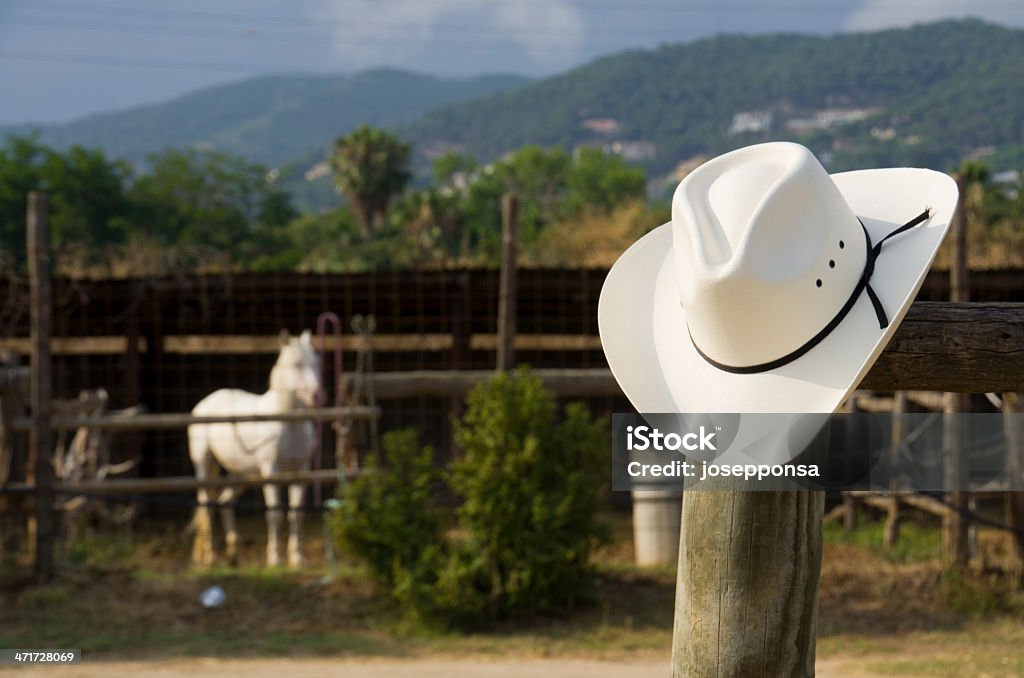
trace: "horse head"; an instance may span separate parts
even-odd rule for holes
[[[280,352],[270,375],[270,389],[291,392],[304,406],[313,407],[322,404],[324,396],[318,357],[311,340],[311,331],[305,330],[298,339],[290,337],[286,330],[282,330]]]

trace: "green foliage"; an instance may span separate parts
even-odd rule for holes
[[[884,522],[872,520],[861,514],[855,528],[848,532],[840,522],[831,522],[824,527],[824,542],[832,544],[839,543],[848,543],[868,548],[877,555],[893,562],[905,563],[934,561],[942,557],[942,536],[937,528],[906,520],[901,523],[899,537],[891,550],[884,547]]]
[[[164,244],[205,246],[226,253],[237,261],[244,261],[267,249],[272,229],[282,226],[296,216],[288,198],[275,184],[265,168],[222,153],[170,149],[149,157],[149,170],[137,179],[130,194],[137,211],[137,222],[142,233]]]
[[[411,146],[402,142],[396,137],[382,130],[364,125],[335,141],[330,159],[338,192],[347,198],[352,206],[360,223],[364,238],[369,239],[371,233],[383,217],[392,198],[403,191],[411,177],[408,167]]]
[[[125,190],[127,179],[127,167],[108,159],[102,152],[74,146],[63,155],[41,144],[36,136],[23,137],[9,137],[0,149],[0,248],[6,253],[7,265],[17,267],[24,266],[25,218],[28,191],[45,191],[48,197],[49,219],[53,243],[58,248],[75,244],[88,246],[123,241],[128,228],[127,219],[129,208]]]
[[[593,547],[606,533],[597,516],[607,454],[607,434],[602,422],[591,420],[583,404],[571,404],[559,422],[554,398],[525,367],[513,374],[500,375],[474,389],[468,397],[466,415],[457,428],[457,440],[466,453],[447,475],[448,484],[462,499],[454,535],[443,539],[437,518],[427,508],[429,493],[438,476],[429,463],[429,451],[416,452],[415,434],[407,432],[387,441],[390,466],[377,465],[341,492],[342,507],[332,518],[342,544],[361,556],[412,617],[462,628],[493,620],[561,611],[589,599],[592,581],[589,560]]]
[[[441,542],[440,523],[436,513],[426,505],[440,476],[433,466],[430,447],[420,449],[414,429],[386,433],[382,440],[384,461],[371,454],[360,475],[340,490],[341,505],[331,517],[333,531],[342,547],[360,555],[367,563],[373,576],[384,585],[392,587],[419,571],[426,555]]]
[[[80,272],[82,267],[108,267],[120,260],[131,272],[158,273],[163,270],[138,270],[145,266],[139,253],[159,251],[165,262],[177,261],[176,271],[187,258],[180,252],[204,249],[215,253],[220,266],[266,268],[282,248],[282,228],[297,216],[290,199],[265,168],[221,153],[169,150],[151,156],[149,165],[134,176],[126,165],[109,160],[102,152],[76,147],[61,153],[41,144],[36,137],[10,137],[0,149],[0,245],[9,266],[24,266],[25,210],[27,192],[34,190],[47,192],[52,240],[58,256],[59,272]]]
[[[645,198],[646,176],[642,169],[628,165],[620,158],[595,148],[584,148],[571,155],[562,149],[525,146],[491,164],[481,167],[470,156],[449,154],[436,160],[434,174],[438,185],[412,194],[398,204],[391,217],[406,230],[407,240],[419,253],[419,263],[465,263],[497,265],[500,255],[501,225],[501,200],[504,193],[514,192],[518,198],[519,244],[525,250],[536,247],[552,224],[585,214],[606,214],[624,203]]]
[[[351,213],[343,209],[336,209],[318,213],[304,213],[275,231],[275,235],[282,242],[274,252],[263,260],[264,267],[269,269],[320,272],[335,272],[357,270],[362,266],[372,266],[374,262],[368,259],[357,249],[362,241],[359,226]]]
[[[629,200],[644,196],[646,185],[646,174],[641,168],[630,166],[617,156],[607,154],[595,147],[582,147],[575,153],[572,170],[567,179],[567,197],[564,212],[571,214],[577,214],[585,210],[598,210],[607,212]]]
[[[955,612],[962,614],[991,615],[1012,609],[1010,599],[1014,587],[1007,581],[995,576],[968,572],[962,572],[952,569],[944,572],[939,589],[940,600],[947,607]]]
[[[515,616],[561,609],[578,603],[589,594],[588,557],[601,531],[596,517],[607,456],[607,436],[602,422],[592,421],[580,402],[567,407],[564,422],[556,422],[556,403],[539,378],[522,369],[513,374],[502,374],[474,389],[467,398],[467,412],[457,431],[457,442],[466,454],[455,464],[449,482],[464,500],[458,512],[460,524],[466,529],[468,551],[475,554],[487,578],[492,610],[499,615]]]
[[[1024,84],[1016,65],[1024,61],[1022,31],[972,20],[950,20],[903,29],[820,36],[784,34],[747,36],[722,35],[694,42],[626,52],[599,59],[555,77],[428,112],[404,133],[418,145],[442,142],[460,147],[484,161],[530,143],[568,148],[617,140],[641,140],[654,143],[657,155],[643,164],[652,175],[668,174],[679,163],[698,154],[716,154],[740,146],[773,139],[798,140],[832,159],[830,167],[836,171],[876,166],[925,166],[948,170],[958,165],[965,150],[989,145],[1017,147],[1013,156],[1002,156],[999,169],[1019,167],[1024,160],[1020,130]],[[785,127],[787,119],[806,117],[823,108],[878,108],[867,120],[817,131],[799,132]],[[728,135],[734,113],[757,110],[775,111],[774,126],[768,131]],[[598,133],[582,125],[587,118],[612,118],[620,124],[615,136]],[[872,127],[893,128],[896,136],[887,140],[871,136]]]

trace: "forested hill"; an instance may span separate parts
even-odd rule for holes
[[[42,141],[59,149],[75,144],[102,148],[110,156],[139,161],[149,153],[167,147],[201,147],[227,152],[274,167],[327,147],[334,138],[364,123],[387,127],[412,122],[430,108],[519,86],[528,80],[520,76],[494,75],[463,79],[443,79],[399,70],[375,70],[348,76],[281,76],[265,77],[209,88],[160,104],[92,116],[66,124],[42,127]],[[32,129],[27,125],[5,131],[23,133]]]
[[[949,168],[967,157],[981,157],[996,169],[1024,166],[1024,32],[972,20],[941,22],[900,30],[819,37],[804,35],[722,36],[686,44],[625,53],[598,60],[564,74],[501,93],[432,111],[404,132],[420,148],[457,147],[486,160],[527,143],[571,147],[587,143],[600,143],[644,164],[656,174],[664,174],[686,159],[768,139],[800,140],[822,155],[834,170],[891,163]]]

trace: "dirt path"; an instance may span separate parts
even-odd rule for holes
[[[146,662],[87,662],[77,667],[32,668],[28,673],[22,668],[0,670],[0,676],[72,676],[76,678],[90,678],[134,676],[209,678],[236,675],[252,678],[317,678],[329,676],[357,676],[361,678],[510,678],[531,677],[586,678],[660,678],[669,675],[669,659],[627,659],[620,661],[596,661],[577,659],[534,659],[516,660],[501,656],[492,660],[488,658],[458,659],[341,659],[321,658],[284,659],[195,659]],[[817,672],[818,678],[866,678],[870,675],[854,672],[840,659],[829,659],[818,662]]]

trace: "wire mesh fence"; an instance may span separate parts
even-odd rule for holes
[[[277,335],[283,328],[293,333],[314,328],[320,312],[336,312],[346,325],[343,358],[346,371],[355,365],[358,340],[352,335],[351,319],[358,315],[374,317],[373,359],[376,372],[494,368],[498,273],[490,270],[440,270],[331,275],[281,274],[224,274],[168,278],[54,281],[54,397],[73,398],[82,389],[106,388],[112,409],[142,403],[151,412],[188,412],[204,395],[227,386],[261,393],[277,353]],[[596,307],[604,269],[533,269],[520,271],[517,361],[538,368],[605,367],[597,336]],[[451,449],[453,402],[442,398],[406,397],[382,402],[382,431],[412,426],[444,456]],[[140,453],[142,476],[189,474],[184,430],[120,435],[115,444],[126,454]],[[15,278],[0,282],[0,349],[27,356],[30,314],[26,281]],[[590,405],[599,413],[627,406],[622,399],[592,398]],[[325,370],[328,394],[335,390],[330,369]]]

